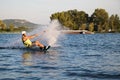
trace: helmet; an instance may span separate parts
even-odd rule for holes
[[[22,31],[22,34],[26,34],[26,31]]]

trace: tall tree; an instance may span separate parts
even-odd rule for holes
[[[57,13],[51,15],[50,19],[53,20],[54,19],[58,19],[62,25],[63,25],[71,29],[76,29],[74,30],[79,29],[79,27],[83,24],[87,22],[87,20],[86,13],[83,11],[77,11],[76,9],[74,10],[69,10],[65,12]]]
[[[114,21],[115,30],[117,33],[120,29],[120,21],[118,15],[116,13]]]
[[[114,15],[111,15],[109,19],[109,26],[112,31],[115,31],[114,21],[115,17]]]
[[[95,9],[95,10],[91,17],[93,18],[93,22],[99,24],[97,23],[101,23],[101,25],[107,24],[105,23],[108,22],[109,17],[108,14],[105,10],[106,9]],[[102,26],[102,30],[105,30],[105,27],[109,27],[107,26]]]
[[[93,32],[94,28],[94,23],[93,22],[89,24],[89,31]]]

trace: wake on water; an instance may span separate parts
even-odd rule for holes
[[[41,26],[37,28],[32,31],[27,33],[27,35],[32,35],[38,33],[40,33],[40,36],[39,36],[34,39],[33,40],[33,41],[37,40],[41,42],[42,43],[47,46],[48,45],[52,46],[53,47],[58,46],[57,42],[60,35],[61,34],[60,29],[61,24],[60,24],[58,20],[52,20],[48,26]],[[22,42],[21,37],[16,37],[11,39],[10,38],[11,43],[9,43],[4,46],[1,47],[5,48],[24,48],[24,46]]]

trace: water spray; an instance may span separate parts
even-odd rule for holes
[[[56,46],[55,45],[60,35],[61,34],[59,30],[61,25],[58,20],[52,20],[50,24],[48,26],[45,33],[45,37],[46,37],[48,41],[47,40],[48,44],[48,45],[52,46]]]

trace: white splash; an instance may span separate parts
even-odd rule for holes
[[[49,45],[54,46],[56,43],[60,35],[61,34],[59,30],[61,26],[61,25],[58,20],[52,20],[50,24],[48,26],[45,33],[45,37],[47,38],[48,44]]]

